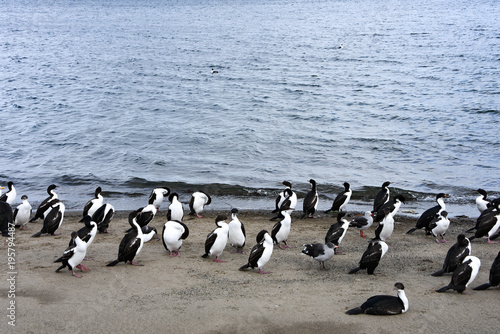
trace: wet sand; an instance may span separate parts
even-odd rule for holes
[[[180,257],[170,258],[161,241],[150,240],[135,259],[144,266],[132,266],[121,263],[114,267],[104,266],[116,258],[120,241],[128,227],[127,212],[118,212],[111,223],[108,234],[98,234],[86,254],[94,260],[84,262],[92,271],[82,273],[82,278],[73,277],[67,269],[55,273],[59,264],[52,262],[61,256],[68,243],[71,232],[80,228],[80,213],[67,213],[60,229],[62,236],[30,237],[41,228],[42,222],[30,223],[26,231],[16,230],[15,327],[8,326],[9,284],[1,284],[2,333],[112,332],[217,333],[299,333],[333,332],[338,333],[464,333],[468,332],[497,333],[500,290],[472,291],[472,288],[488,281],[489,269],[500,248],[483,240],[473,240],[472,253],[480,259],[482,266],[467,295],[450,292],[441,294],[434,291],[449,283],[451,276],[431,277],[431,273],[441,268],[446,252],[459,234],[474,224],[475,218],[454,218],[447,235],[448,244],[437,244],[433,238],[418,230],[411,235],[404,233],[415,224],[415,219],[397,214],[395,231],[388,241],[389,250],[372,277],[363,271],[348,276],[349,270],[356,267],[370,239],[362,239],[356,229],[350,228],[340,247],[345,254],[336,256],[326,263],[327,270],[321,270],[319,263],[301,253],[303,243],[323,242],[327,229],[336,220],[333,215],[319,214],[317,219],[299,219],[300,213],[293,213],[289,244],[296,247],[282,250],[275,246],[272,257],[264,269],[273,273],[261,275],[256,272],[237,270],[246,262],[257,233],[263,229],[272,230],[271,213],[262,211],[242,211],[239,216],[247,231],[246,255],[232,253],[229,244],[221,257],[227,263],[218,263],[203,258],[205,237],[215,227],[214,220],[219,212],[207,210],[202,218],[184,216],[191,233],[182,246]],[[362,315],[348,316],[345,311],[359,305],[372,295],[381,294],[396,295],[393,286],[397,280],[404,283],[410,306],[406,314],[388,317]],[[166,220],[165,212],[160,212],[151,223],[160,233]],[[9,272],[6,259],[7,247],[4,241],[0,267],[3,273]],[[375,224],[365,234],[374,237]]]

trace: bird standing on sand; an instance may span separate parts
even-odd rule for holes
[[[287,211],[285,210],[280,212],[283,219],[275,224],[272,229],[271,236],[275,244],[276,244],[282,249],[288,248],[292,247],[288,245],[287,242],[291,228],[291,218]],[[281,242],[285,243],[282,247]]]
[[[366,250],[363,254],[358,266],[350,271],[349,274],[353,274],[357,272],[362,269],[367,269],[367,274],[372,275],[374,274],[374,271],[378,266],[381,259],[386,253],[388,249],[388,245],[383,241],[379,239],[375,238],[370,241],[370,242]]]
[[[227,218],[225,215],[218,215],[215,220],[216,227],[212,232],[208,234],[205,243],[205,254],[201,256],[206,259],[210,256],[215,256],[214,262],[226,262],[219,259],[227,243],[228,239],[228,233],[229,227],[227,223],[225,222]]]
[[[317,185],[315,180],[314,179],[310,179],[309,181],[311,185],[311,189],[306,195],[303,202],[303,214],[301,218],[303,218],[306,216],[309,218],[314,218],[314,214],[316,211],[318,204],[319,198],[317,190]]]
[[[58,196],[55,190],[58,187],[54,184],[50,184],[47,189],[48,197],[44,199],[38,207],[33,218],[29,222],[33,222],[39,219],[44,219],[45,215],[45,212],[54,204],[58,201],[59,201]]]
[[[261,230],[258,234],[256,238],[257,244],[252,247],[251,251],[249,256],[248,263],[239,268],[239,270],[244,270],[248,268],[258,268],[258,274],[269,274],[270,272],[263,272],[263,266],[269,261],[273,251],[273,239],[269,234],[267,230]]]
[[[449,248],[444,261],[442,268],[438,271],[430,275],[435,276],[441,276],[445,273],[450,273],[454,272],[457,267],[462,263],[465,257],[471,255],[471,244],[468,238],[463,234],[459,234],[457,237],[457,242]]]
[[[350,227],[352,227],[356,228],[360,231],[360,235],[363,239],[367,237],[364,235],[363,231],[371,227],[373,223],[373,213],[370,211],[365,211],[364,216],[359,216],[355,218],[350,223]]]
[[[473,256],[467,256],[463,261],[457,268],[453,273],[451,281],[448,285],[435,291],[438,292],[445,292],[448,290],[452,289],[460,293],[464,293],[466,289],[469,285],[476,277],[481,265],[480,261],[477,257]]]
[[[406,232],[408,234],[412,234],[416,229],[420,229],[424,228],[430,235],[429,229],[429,225],[432,220],[438,216],[441,212],[446,210],[446,206],[443,198],[447,198],[450,196],[444,193],[440,193],[436,195],[436,199],[437,205],[431,208],[424,211],[418,219],[415,227]]]
[[[373,212],[375,214],[379,211],[380,207],[389,201],[390,197],[390,189],[387,187],[391,184],[388,180],[382,184],[381,188],[374,199]]]
[[[467,230],[466,232],[471,232],[478,228],[478,226],[482,224],[482,222],[490,219],[494,216],[499,212],[500,212],[500,198],[497,198],[491,201],[491,205],[484,210],[483,211],[479,216],[476,221],[475,226]]]
[[[84,217],[88,216],[86,215],[92,216],[98,208],[100,208],[103,204],[104,199],[102,195],[101,194],[102,190],[101,187],[97,187],[95,190],[94,194],[94,198],[93,198],[86,203],[83,210],[83,216],[80,222],[83,222]]]
[[[395,284],[394,289],[397,290],[397,296],[381,295],[372,296],[365,302],[360,306],[350,310],[346,311],[346,314],[351,315],[363,314],[378,315],[392,315],[401,314],[407,312],[409,307],[409,302],[404,290],[404,285],[399,282]]]
[[[166,250],[170,253],[170,257],[176,257],[180,256],[180,249],[182,245],[184,240],[189,236],[189,229],[185,224],[180,221],[176,221],[170,220],[165,223],[163,229],[162,236],[163,244]]]
[[[28,195],[24,195],[21,197],[22,203],[18,205],[14,211],[13,216],[14,223],[16,227],[20,227],[23,231],[24,230],[26,225],[29,221],[32,211],[32,207],[28,201]]]
[[[500,211],[494,211],[488,215],[481,220],[480,224],[476,227],[476,231],[474,236],[468,237],[471,241],[476,238],[486,237],[488,243],[499,243],[491,240],[496,238],[495,233],[499,230],[500,226]]]
[[[228,240],[230,244],[234,249],[234,253],[244,253],[243,248],[245,245],[246,239],[246,235],[245,228],[243,224],[239,219],[237,215],[238,215],[238,209],[234,207],[231,211],[232,215],[232,220],[228,223],[229,228],[228,233]]]
[[[303,247],[302,253],[309,256],[320,263],[320,269],[326,269],[325,265],[325,261],[330,260],[335,254],[335,248],[339,247],[330,242],[326,244],[318,243],[308,244],[304,244]]]
[[[61,262],[63,264],[55,271],[58,272],[65,267],[72,271],[72,275],[76,277],[81,278],[82,276],[75,273],[75,268],[79,267],[79,269],[83,271],[87,271],[87,267],[80,265],[85,257],[88,245],[78,237],[78,232],[72,231],[71,237],[70,246],[64,251],[63,256],[54,261],[54,263]]]
[[[325,211],[325,213],[342,211],[348,203],[352,195],[352,191],[350,187],[350,183],[344,182],[344,191],[343,191],[337,195],[333,202],[332,206],[329,210]]]
[[[445,234],[449,227],[450,223],[450,221],[447,216],[448,216],[448,212],[446,211],[442,211],[442,212],[438,214],[438,216],[429,223],[429,230],[436,239],[437,244],[438,243],[447,243],[447,242],[444,237]],[[441,239],[436,238],[440,235]]]
[[[170,189],[167,187],[160,187],[162,188],[157,188],[153,189],[149,197],[148,202],[150,204],[154,205],[157,211],[159,211],[162,203],[165,197],[167,197],[170,193]]]
[[[59,233],[55,233],[57,229],[61,226],[64,218],[65,209],[65,205],[57,199],[48,203],[53,203],[44,213],[44,218],[43,226],[40,232],[35,233],[32,237],[38,237],[45,233],[50,234],[54,236],[60,235]]]
[[[14,205],[15,199],[16,201],[17,193],[13,182],[9,181],[8,184],[8,191],[0,196],[0,201],[7,202],[10,206]]]
[[[203,218],[201,214],[205,207],[205,206],[210,204],[211,202],[211,197],[207,194],[206,193],[201,191],[197,191],[192,194],[189,204],[190,211],[189,215],[195,215],[199,218]]]
[[[345,236],[349,226],[350,222],[344,217],[347,215],[346,212],[339,212],[337,216],[337,222],[331,225],[325,237],[325,244],[330,242],[334,244],[334,245],[338,247],[334,250],[338,253],[338,248],[340,244]]]
[[[183,205],[182,204],[178,199],[179,195],[178,194],[174,192],[169,195],[169,200],[171,203],[168,208],[167,215],[167,220],[183,221],[184,213]]]
[[[136,256],[140,253],[144,244],[144,237],[141,226],[137,223],[136,217],[139,213],[136,211],[132,211],[129,215],[128,220],[133,229],[126,233],[122,239],[119,245],[119,250],[117,259],[107,264],[107,266],[114,266],[120,262],[124,262],[133,265],[138,266],[142,266],[142,264],[133,261]]]

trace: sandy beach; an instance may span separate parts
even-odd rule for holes
[[[470,332],[497,333],[500,290],[472,291],[466,295],[450,292],[439,294],[435,290],[449,283],[451,276],[431,277],[431,273],[441,268],[446,253],[458,235],[472,225],[476,218],[454,217],[447,235],[448,244],[438,244],[421,230],[409,235],[404,234],[416,221],[400,214],[396,216],[396,229],[388,242],[389,250],[372,277],[363,271],[348,276],[349,270],[356,267],[370,239],[362,239],[356,229],[350,228],[340,247],[345,254],[336,256],[326,263],[327,270],[321,270],[318,262],[301,254],[303,243],[322,242],[329,226],[336,221],[335,216],[320,213],[316,219],[299,219],[301,213],[293,212],[289,244],[296,247],[282,250],[275,246],[272,257],[264,269],[273,273],[261,275],[256,272],[237,270],[246,262],[257,233],[263,229],[272,230],[271,213],[262,211],[241,211],[239,216],[247,231],[246,255],[232,253],[229,244],[221,256],[227,263],[218,263],[203,258],[205,237],[215,227],[214,220],[220,212],[207,210],[202,218],[184,216],[191,233],[182,246],[180,257],[170,258],[161,241],[153,240],[146,244],[136,259],[144,266],[132,266],[121,263],[114,267],[104,266],[116,258],[120,241],[128,227],[127,212],[118,212],[111,223],[108,234],[98,234],[86,254],[94,260],[84,262],[92,271],[82,273],[82,278],[72,277],[70,270],[54,271],[60,265],[52,262],[66,249],[71,232],[80,228],[80,213],[67,213],[60,229],[61,236],[30,237],[42,227],[41,221],[30,223],[25,231],[15,230],[15,297],[8,298],[10,286],[5,279],[9,270],[7,263],[7,243],[3,240],[1,269],[4,277],[1,287],[2,333],[40,333],[69,332],[78,333],[147,332],[182,333],[362,333],[465,333]],[[362,315],[348,316],[345,311],[359,305],[372,295],[381,294],[396,295],[392,285],[398,281],[404,283],[410,306],[406,314],[388,317]],[[481,260],[481,269],[471,288],[487,282],[490,267],[500,247],[481,240],[473,240],[471,252]],[[160,233],[167,218],[162,210],[151,223]],[[8,324],[10,300],[15,300],[15,327]],[[365,234],[374,237],[375,224]]]

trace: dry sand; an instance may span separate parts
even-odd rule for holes
[[[451,276],[433,277],[429,275],[440,268],[450,244],[439,244],[419,230],[408,236],[404,233],[416,223],[414,219],[397,215],[395,232],[388,241],[390,248],[372,277],[361,271],[354,275],[347,274],[358,262],[367,245],[368,239],[360,238],[358,230],[350,229],[340,246],[345,255],[337,255],[326,264],[328,270],[320,270],[318,262],[300,253],[304,243],[323,242],[327,229],[336,220],[331,215],[320,214],[318,219],[299,219],[299,213],[293,213],[289,244],[297,247],[284,250],[275,247],[272,257],[264,269],[273,273],[267,275],[237,270],[248,260],[248,255],[232,254],[229,245],[221,256],[227,263],[218,263],[202,258],[205,237],[215,227],[214,219],[219,212],[207,211],[202,219],[186,216],[185,222],[191,231],[181,250],[181,258],[170,258],[161,241],[152,241],[146,244],[136,259],[145,266],[132,266],[121,263],[114,267],[104,266],[117,257],[118,245],[128,224],[125,212],[118,213],[110,224],[109,234],[98,234],[86,254],[94,260],[84,262],[92,271],[83,273],[83,278],[75,278],[65,269],[59,273],[54,273],[59,264],[53,263],[67,246],[70,233],[82,226],[76,213],[67,214],[57,236],[29,237],[41,228],[41,222],[30,223],[26,231],[16,230],[16,265],[15,298],[8,298],[9,286],[4,278],[1,287],[1,333],[86,333],[143,332],[182,333],[394,333],[466,333],[471,332],[498,333],[500,290],[472,291],[468,296],[452,292],[440,294],[433,291],[449,283]],[[387,317],[362,315],[348,316],[344,311],[359,305],[374,294],[396,294],[392,289],[396,281],[404,282],[410,306],[406,314]],[[271,230],[274,223],[269,221],[271,213],[250,210],[239,215],[247,230],[247,254],[255,242],[255,236],[262,229]],[[482,267],[471,287],[487,282],[490,267],[499,250],[499,245],[488,244],[483,240],[473,240],[472,251],[482,262]],[[446,237],[454,243],[457,235],[472,225],[474,219],[460,218],[453,221]],[[15,299],[15,327],[8,325],[9,303]],[[6,243],[2,242],[1,270],[7,277]],[[152,223],[160,233],[166,220],[162,211]],[[366,232],[369,237],[374,235],[374,225]]]

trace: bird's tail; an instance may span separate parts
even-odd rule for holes
[[[437,290],[435,291],[437,292],[441,292],[439,293],[444,292],[445,292],[450,289],[452,288],[448,285],[449,286],[445,286]]]
[[[444,269],[440,269],[442,270],[439,270],[435,272],[432,274],[430,275],[435,277],[442,276],[444,273]]]
[[[475,225],[474,227],[470,228],[464,232],[469,233],[475,230],[476,229]]]
[[[280,218],[279,214],[278,216],[276,216],[270,219],[270,221],[274,221]]]
[[[472,289],[475,290],[484,290],[488,289],[491,285],[490,283],[487,283],[483,284]]]
[[[244,270],[250,267],[250,264],[248,263],[239,268],[239,270]]]
[[[363,312],[361,308],[359,307],[355,307],[357,308],[354,308],[345,312],[345,313],[349,315],[353,315],[362,314]]]
[[[40,237],[42,233],[41,231],[39,232],[38,232],[32,235],[32,237]]]
[[[62,258],[64,257],[61,257],[57,259],[53,262],[55,263],[60,262],[62,262]]]
[[[62,265],[57,269],[56,268],[56,272],[58,272],[66,266],[64,264]],[[57,262],[57,261],[58,260],[54,261]]]
[[[468,238],[469,240],[470,241],[471,241],[476,238],[476,236],[472,236]]]
[[[495,234],[488,239],[493,240],[494,240],[498,238],[500,235],[500,233],[497,233]]]
[[[355,268],[348,272],[350,273],[347,274],[353,274],[358,272],[361,268],[359,267],[357,267]]]
[[[410,234],[414,232],[417,228],[415,227],[406,232],[406,234]]]
[[[119,260],[117,259],[107,264],[106,266],[114,266],[119,263]]]

